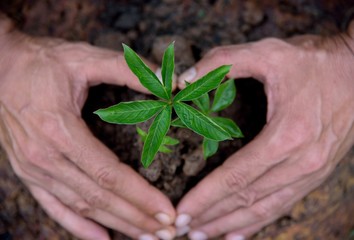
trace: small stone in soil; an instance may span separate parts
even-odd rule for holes
[[[194,176],[198,174],[205,166],[206,162],[204,159],[202,149],[200,148],[198,148],[189,155],[188,154],[185,158],[185,163],[183,167],[183,171],[185,175],[190,176]]]

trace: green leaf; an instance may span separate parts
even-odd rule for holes
[[[206,94],[203,94],[200,98],[193,100],[193,103],[196,104],[203,113],[207,113],[209,112],[210,102],[209,96],[206,92]]]
[[[216,141],[204,138],[203,141],[203,151],[204,159],[206,159],[210,157],[216,153],[218,149],[219,144],[218,141]]]
[[[193,101],[194,104],[205,114],[209,112],[210,105],[210,101],[208,93],[205,93],[200,97],[194,100]],[[191,84],[189,82],[185,82],[187,87],[188,86]]]
[[[220,82],[224,79],[225,75],[230,71],[231,65],[224,65],[210,72],[195,82],[191,84],[184,89],[177,93],[174,99],[175,103],[177,101],[190,101],[196,99],[200,97],[204,94],[214,89],[219,86]]]
[[[176,139],[169,136],[166,136],[163,138],[162,145],[177,145],[179,142],[180,141]],[[148,133],[141,129],[142,128],[136,127],[137,131],[137,132],[141,138],[144,143],[146,139]]]
[[[175,127],[186,128],[186,125],[182,122],[180,118],[178,118],[174,119],[171,123],[171,126]]]
[[[165,136],[163,140],[162,144],[167,145],[177,145],[179,142],[180,141],[176,139],[168,136]]]
[[[209,139],[218,141],[222,141],[227,139],[231,139],[231,135],[221,127],[215,123],[212,119],[190,106],[181,102],[174,102],[174,108],[178,116],[187,127],[197,133]]]
[[[237,138],[241,138],[244,137],[241,130],[240,129],[234,121],[230,119],[221,117],[212,117],[212,118],[214,121],[215,122],[225,130],[233,137]]]
[[[220,85],[217,89],[215,95],[213,104],[211,109],[213,112],[217,112],[222,110],[226,108],[230,105],[231,105],[235,98],[236,94],[236,89],[234,81],[234,79],[231,79],[221,84]]]
[[[142,141],[144,142],[146,140],[147,132],[146,132],[140,128],[138,127],[136,127],[137,132],[141,138]]]
[[[131,48],[124,44],[123,43],[124,52],[124,56],[127,63],[129,67],[132,71],[138,78],[142,85],[146,88],[152,93],[158,97],[168,100],[169,96],[165,88],[157,77],[151,70],[140,58]]]
[[[160,147],[165,136],[169,129],[171,121],[171,116],[172,110],[170,106],[166,106],[156,117],[153,122],[149,129],[143,148],[142,154],[141,161],[144,167],[147,168],[152,162]]]
[[[170,153],[173,151],[167,147],[163,145],[161,145],[158,151],[164,153]]]
[[[168,94],[169,98],[171,97],[172,89],[172,84],[174,69],[174,43],[175,42],[171,43],[165,51],[163,56],[161,73],[164,85]]]
[[[127,102],[122,102],[118,104],[104,109],[100,109],[94,112],[96,114],[103,120],[110,123],[119,124],[134,124],[148,120],[161,110],[167,103],[161,101],[149,100],[141,100],[143,101]]]

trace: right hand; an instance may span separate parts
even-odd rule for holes
[[[225,64],[233,64],[228,76],[232,78],[243,78],[252,77],[263,82],[267,99],[267,122],[261,132],[249,143],[230,157],[186,194],[177,207],[177,213],[181,214],[175,222],[180,229],[192,229],[188,236],[194,240],[203,240],[225,235],[225,239],[244,239],[251,236],[267,225],[273,222],[281,216],[286,215],[293,205],[322,183],[334,170],[344,156],[354,144],[354,59],[348,44],[354,44],[354,40],[348,36],[354,36],[354,21],[351,34],[324,39],[318,36],[306,35],[285,40],[275,39],[265,39],[257,42],[219,47],[211,51],[191,69],[180,76],[180,87],[184,86],[184,80],[192,82],[218,66]]]
[[[34,39],[9,29],[0,35],[0,142],[6,151],[15,172],[48,214],[70,232],[81,239],[109,239],[108,233],[100,224],[121,232],[133,238],[140,238],[146,240],[161,239],[173,239],[175,229],[171,226],[175,217],[175,210],[167,197],[153,187],[134,171],[123,163],[106,147],[92,135],[80,115],[89,87],[104,82],[109,84],[126,85],[131,88],[141,91],[145,90],[128,68],[121,53],[97,48],[81,43],[69,43],[56,39]]]

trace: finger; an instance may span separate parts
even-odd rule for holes
[[[72,149],[67,154],[70,159],[74,159],[75,164],[97,182],[99,186],[116,193],[139,208],[143,211],[152,216],[160,216],[165,215],[164,220],[158,217],[156,218],[164,224],[169,225],[174,221],[175,215],[175,210],[168,198],[158,190],[152,186],[132,169],[124,164],[120,163],[115,155],[101,143],[93,137],[84,123],[81,121],[71,125],[72,136],[74,141],[80,146],[86,146],[85,149]],[[141,196],[145,196],[144,200],[141,199]]]
[[[274,219],[269,219],[265,221],[260,222],[251,226],[229,233],[225,236],[225,240],[244,240],[250,238],[250,237],[258,232],[264,227],[270,224],[274,221],[275,221],[275,217]]]
[[[133,238],[146,239],[153,240],[158,239],[153,235],[145,232],[138,228],[137,228],[123,220],[107,212],[97,209],[93,211],[87,202],[79,196],[77,192],[75,192],[63,184],[40,172],[36,168],[32,166],[28,166],[24,168],[17,164],[18,161],[16,157],[16,161],[13,161],[14,165],[13,166],[19,176],[29,185],[38,186],[46,191],[54,197],[55,197],[68,208],[70,209],[80,217],[88,217],[105,226],[118,231],[122,232],[124,234]],[[61,225],[65,225],[63,223]]]
[[[136,227],[149,232],[154,232],[162,228],[161,224],[151,216],[147,215],[129,202],[118,196],[102,188],[74,165],[65,163],[69,163],[63,159],[57,159],[55,161],[61,164],[55,164],[56,166],[55,171],[48,169],[47,170],[54,178],[60,180],[79,194],[85,200],[75,204],[81,204],[82,209],[80,211],[82,215],[94,219],[100,219],[97,215],[100,211],[109,212],[115,216],[117,222],[121,222],[121,219]]]
[[[87,240],[106,239],[110,239],[108,234],[106,230],[97,224],[93,222],[78,215],[65,206],[53,196],[41,188],[34,185],[27,185],[30,191],[34,197],[40,204],[51,218],[52,218],[56,221],[66,229],[79,238]]]
[[[272,222],[289,211],[294,204],[313,189],[322,183],[320,180],[310,181],[309,183],[308,179],[304,179],[291,185],[260,200],[248,208],[241,208],[225,216],[221,217],[202,226],[195,228],[189,233],[192,240],[199,240],[203,239],[198,236],[205,236],[208,238],[214,237],[233,232],[236,233],[254,225]],[[241,232],[238,234],[241,235]]]
[[[294,157],[276,165],[276,166],[269,170],[246,188],[235,193],[218,202],[201,215],[193,224],[197,226],[234,211],[243,206],[243,198],[244,198],[253,194],[255,202],[296,182],[300,180],[307,180],[309,181],[315,177],[317,172],[322,174],[317,178],[325,178],[328,172],[329,175],[330,170],[322,171],[326,166],[326,157],[329,153],[329,147],[322,148],[323,144],[315,146],[310,146],[310,150],[301,153],[293,154],[297,157]]]
[[[83,198],[78,195],[78,193],[72,190],[63,184],[52,179],[48,182],[48,177],[34,170],[35,171],[31,171],[31,178],[26,172],[27,177],[26,181],[31,182],[44,189],[50,194],[58,199],[62,203],[69,208],[75,213],[79,216],[84,217],[90,218],[103,225],[110,228],[120,232],[126,235],[136,239],[142,236],[150,236],[150,239],[155,239],[154,235],[149,234],[119,218],[115,216],[108,212],[98,209],[94,209],[92,210],[90,206]]]
[[[248,208],[243,208],[236,211],[228,215],[222,217],[214,221],[208,223],[200,227],[192,229],[189,234],[190,239],[195,240],[202,240],[219,236],[241,229],[246,228],[251,225],[256,224],[262,221],[270,220],[274,220],[279,217],[289,209],[289,203],[293,203],[292,199],[294,192],[289,189],[284,189],[282,190],[264,199],[263,199],[252,206]],[[284,202],[288,199],[290,202]]]
[[[234,194],[238,194],[239,204],[243,207],[251,206],[255,202],[256,194],[252,191],[247,191],[248,187],[275,165],[276,165],[288,158],[292,148],[291,143],[286,147],[282,146],[282,142],[278,141],[279,133],[275,132],[282,128],[274,128],[270,126],[264,129],[254,140],[233,155],[221,166],[204,179],[183,198],[177,207],[178,214],[188,215],[192,218],[198,218],[202,213],[206,212],[220,201]],[[275,149],[270,152],[269,149]]]
[[[88,208],[81,212],[94,219],[95,210],[100,209],[104,211],[110,212],[117,217],[148,232],[154,232],[161,229],[161,224],[156,221],[153,217],[147,215],[143,212],[127,201],[102,188],[79,169],[73,163],[66,159],[50,147],[50,143],[42,144],[40,140],[33,141],[27,137],[25,133],[18,128],[10,128],[16,133],[12,139],[14,148],[18,155],[18,158],[24,160],[24,165],[33,173],[27,173],[27,175],[34,175],[35,178],[41,179],[41,176],[36,175],[37,172],[41,172],[48,177],[41,180],[50,188],[55,187],[51,178],[59,181],[76,192],[88,203]],[[23,145],[18,144],[20,141]],[[27,170],[21,169],[25,172]],[[134,176],[128,176],[131,178]]]
[[[133,226],[122,220],[117,218],[111,214],[107,212],[98,210],[95,214],[95,220],[97,219],[98,221],[109,228],[117,230],[126,235],[134,239],[147,240],[156,240],[160,239],[165,240],[171,240],[175,234],[175,230],[171,227],[166,227],[165,229],[159,230],[152,234],[152,233],[145,232],[140,229]]]
[[[91,206],[113,212],[117,216],[149,232],[154,232],[161,228],[161,224],[154,219],[155,218],[163,224],[168,225],[174,221],[175,212],[173,207],[169,200],[161,193],[150,185],[130,168],[123,164],[119,163],[117,157],[95,138],[91,134],[82,120],[73,115],[69,114],[65,118],[67,122],[46,121],[40,126],[36,125],[31,127],[38,131],[30,137],[21,124],[16,121],[8,121],[7,116],[4,119],[10,127],[12,138],[12,144],[16,152],[23,155],[18,159],[28,159],[23,163],[33,165],[39,170],[46,171],[54,178],[75,189]],[[63,149],[67,159],[58,154],[55,149]],[[42,135],[35,141],[32,139],[42,132]],[[78,145],[73,147],[70,142],[74,142]],[[141,196],[149,196],[145,199],[141,199]],[[38,139],[46,139],[45,143]],[[111,190],[116,192],[116,195],[112,194]],[[72,164],[69,159],[73,161],[76,165]],[[162,203],[157,206],[156,202]],[[86,170],[86,173],[81,172]],[[86,175],[87,173],[91,178]]]
[[[66,126],[68,136],[62,131],[55,134],[56,138],[52,140],[51,135],[54,134],[50,131],[45,131],[46,136],[57,149],[62,149],[65,157],[69,159],[79,168],[93,180],[97,186],[115,194],[151,217],[156,219],[165,225],[169,225],[174,221],[175,215],[175,211],[170,201],[159,191],[153,187],[133,170],[124,164],[120,163],[117,157],[111,151],[95,138],[92,135],[82,120],[70,115],[66,119],[71,123]],[[59,177],[64,175],[68,178],[75,176],[74,172],[70,174],[63,169]],[[73,146],[67,142],[74,142],[78,145]],[[152,218],[149,223],[154,222]],[[69,166],[66,171],[70,171]],[[144,200],[140,196],[145,196]]]
[[[101,83],[113,84],[117,85],[126,86],[135,90],[143,92],[148,93],[147,89],[141,85],[138,79],[133,73],[128,66],[125,60],[123,53],[95,47],[91,46],[86,46],[85,50],[88,56],[85,61],[82,62],[79,69],[83,71],[86,75],[86,78],[91,86]],[[153,72],[158,71],[158,66],[145,59],[143,59],[144,63],[150,67]]]
[[[178,81],[178,87],[182,89],[185,87],[185,81],[189,82],[193,82],[206,74],[212,70],[222,65],[233,65],[228,75],[230,77],[238,78],[245,77],[253,77],[257,79],[262,81],[264,78],[264,74],[267,73],[267,60],[265,56],[259,50],[258,44],[252,43],[248,43],[241,45],[233,45],[221,47],[216,48],[207,53],[202,59],[191,68],[186,71],[179,76]]]

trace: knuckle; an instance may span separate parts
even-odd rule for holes
[[[230,50],[226,47],[217,47],[213,49],[206,55],[212,58],[223,62],[229,59],[230,59]]]
[[[52,146],[43,145],[39,145],[39,143],[33,142],[28,141],[26,145],[25,146],[21,146],[21,152],[23,155],[23,157],[19,158],[19,162],[23,171],[30,173],[31,172],[27,171],[26,167],[33,167],[44,170],[51,173],[54,169],[55,171],[54,166],[57,162],[59,157],[57,150],[51,147]]]
[[[86,195],[86,198],[85,198],[90,207],[95,208],[106,209],[107,207],[107,197],[103,195],[104,194],[100,191],[95,191],[97,192],[91,192]]]
[[[308,174],[318,172],[326,168],[327,164],[326,158],[324,157],[322,152],[318,149],[317,150],[313,150],[306,155],[303,161],[301,161],[300,166],[302,171],[306,174]]]
[[[24,146],[22,148],[22,152],[25,158],[27,163],[33,166],[40,167],[43,165],[44,158],[43,157],[43,151],[38,145],[34,143],[29,142]]]
[[[150,232],[154,232],[158,230],[160,227],[160,225],[151,220],[151,218],[144,214],[138,214],[138,215],[134,217],[134,221],[136,225],[136,226],[140,226],[141,229],[144,229]]]
[[[147,224],[148,221],[149,223],[149,219],[147,219],[147,217],[142,214],[139,214],[139,215],[135,217],[136,222],[137,226],[146,226]]]
[[[268,219],[272,217],[273,216],[273,212],[267,206],[263,204],[261,204],[252,209],[254,210],[252,211],[256,220],[259,221],[263,221]]]
[[[294,48],[293,47],[293,45],[283,40],[276,38],[272,37],[268,37],[270,38],[267,38],[260,40],[258,46],[260,51],[261,50],[267,49],[265,50],[272,54],[270,55],[272,56],[281,56],[285,55],[284,52],[285,51],[288,49]]]
[[[111,190],[111,189],[115,187],[116,183],[116,176],[112,169],[109,168],[109,167],[105,167],[97,171],[96,176],[97,181],[100,187],[101,186],[103,188]]]
[[[230,168],[226,173],[224,178],[223,179],[224,181],[222,185],[224,186],[226,191],[229,192],[235,192],[246,188],[248,184],[247,178],[238,170],[234,168]]]
[[[90,205],[83,201],[79,201],[72,204],[72,209],[81,216],[86,217],[90,217],[93,210],[90,206]]]
[[[249,188],[245,188],[237,193],[239,198],[240,204],[242,207],[251,207],[256,201],[257,196],[255,192]]]
[[[229,213],[233,211],[234,211],[237,206],[235,206],[235,200],[234,198],[231,198],[227,199],[221,207],[220,212],[219,210],[220,214],[224,214]]]
[[[266,38],[264,39],[259,41],[258,44],[253,44],[255,52],[260,52],[266,54],[268,61],[273,63],[278,64],[282,62],[287,59],[290,53],[291,55],[295,54],[294,48],[295,49],[293,45],[290,44],[285,41],[275,38]]]
[[[258,202],[250,208],[249,208],[254,217],[256,221],[264,221],[273,220],[279,217],[283,214],[290,210],[294,202],[292,201],[294,198],[296,192],[294,189],[290,188],[286,188],[281,191],[275,194],[273,194],[267,197],[267,199],[264,199]]]
[[[259,43],[263,45],[263,48],[265,44],[267,47],[271,47],[277,49],[275,48],[279,48],[279,45],[283,45],[287,43],[286,42],[277,38],[273,37],[267,37],[269,38],[265,38],[259,41]]]
[[[114,170],[110,170],[112,173],[112,177],[110,178],[114,178],[114,185],[113,185],[111,190],[113,190],[119,195],[129,195],[131,192],[131,182],[133,178],[126,178],[127,171],[131,171],[124,163],[117,161],[117,167],[114,168]]]

